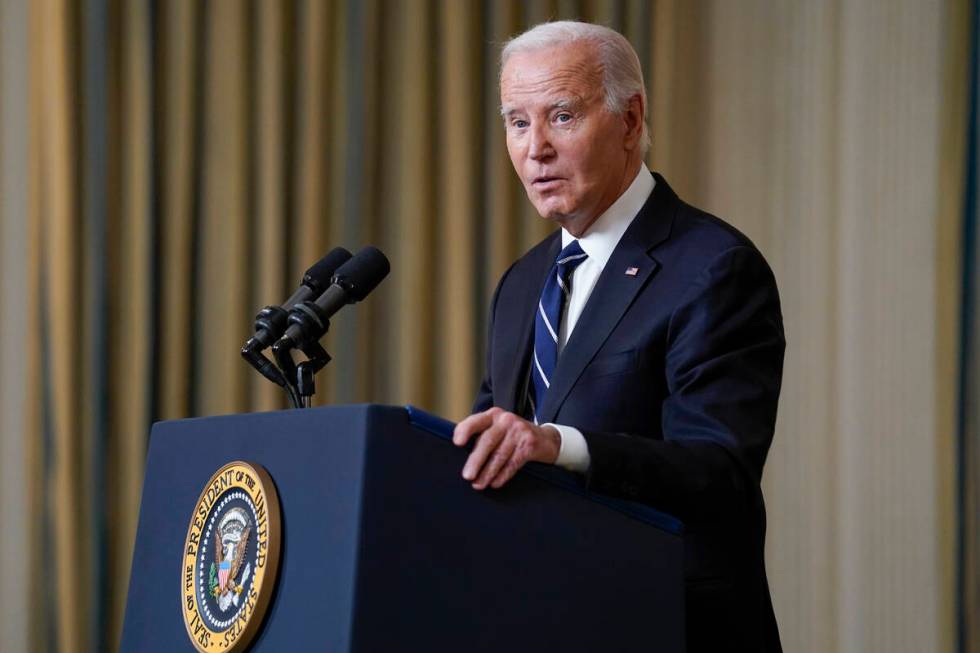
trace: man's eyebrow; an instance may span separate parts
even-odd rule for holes
[[[572,110],[581,104],[580,98],[561,98],[551,103],[548,107],[548,112],[558,109]],[[522,110],[512,107],[503,104],[500,109],[500,113],[502,117],[507,118],[514,114],[523,112]]]

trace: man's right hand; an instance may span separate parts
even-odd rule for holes
[[[561,437],[557,429],[551,426],[539,426],[513,413],[494,407],[486,411],[474,414],[459,422],[454,430],[453,441],[457,446],[465,446],[474,436],[478,436],[476,443],[465,464],[462,473],[463,478],[471,482],[473,489],[482,490],[488,487],[499,488],[509,481],[524,464],[530,461],[554,464],[558,457],[561,445]]]

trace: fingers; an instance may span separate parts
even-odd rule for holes
[[[553,464],[559,452],[561,439],[557,430],[552,426],[539,427],[510,412],[495,407],[486,411],[472,415],[458,423],[453,433],[453,442],[458,446],[465,446],[475,435],[479,436],[463,468],[462,475],[478,491],[490,486],[498,489],[509,481],[525,463],[531,460]]]
[[[528,423],[526,432],[516,440],[516,446],[504,465],[491,479],[490,484],[494,489],[500,488],[512,478],[528,461],[543,461],[541,453],[548,445],[548,439],[552,436],[546,430]]]
[[[495,489],[499,489],[513,477],[526,461],[518,452],[515,452],[516,455],[512,455],[505,465],[495,475],[490,482],[490,486]]]
[[[505,465],[510,465],[514,455],[516,448],[515,438],[505,436],[493,452],[489,459],[483,467],[479,475],[473,484],[474,489],[480,490],[485,489]]]
[[[462,474],[465,479],[469,481],[475,481],[491,453],[495,451],[500,443],[506,435],[506,431],[498,426],[491,425],[491,427],[483,431],[477,441],[464,466]]]
[[[539,460],[534,454],[543,447],[547,448],[548,433],[513,413],[495,408],[484,413],[476,414],[460,422],[454,434],[454,442],[465,443],[476,431],[481,433],[463,469],[463,477],[472,483],[474,489],[481,490],[491,485],[497,489],[508,481],[529,460]]]
[[[495,416],[503,411],[499,408],[494,407],[489,410],[471,415],[457,424],[454,430],[453,439],[453,443],[458,446],[465,446],[472,436],[485,430],[491,426]]]

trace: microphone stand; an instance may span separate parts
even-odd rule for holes
[[[260,334],[281,333],[287,328],[288,312],[280,306],[271,305],[262,309],[256,316],[254,324],[255,335],[246,342],[241,351],[241,356],[255,369],[267,379],[284,388],[294,408],[300,408],[302,401],[294,385],[289,380],[263,352],[273,343],[269,341],[269,335],[264,338]]]
[[[281,341],[272,347],[277,362],[284,375],[294,408],[309,408],[312,404],[311,398],[315,393],[315,374],[321,370],[332,358],[319,343],[314,341],[297,348],[308,358],[297,364],[293,360],[291,351],[296,348],[292,343],[286,347]]]
[[[329,330],[330,322],[317,313],[315,305],[311,302],[306,302],[295,307],[289,314],[289,324],[298,326],[300,331],[299,342],[287,335],[272,345],[274,357],[279,366],[288,385],[295,395],[294,408],[309,408],[312,404],[312,397],[315,393],[315,374],[331,361],[331,357],[319,343],[319,339]],[[293,349],[300,349],[307,359],[298,364],[293,361],[292,354]]]
[[[315,374],[323,368],[331,360],[330,356],[319,343],[315,343],[302,349],[308,359],[298,364],[296,373],[297,391],[306,408],[312,407],[312,397],[315,393]]]

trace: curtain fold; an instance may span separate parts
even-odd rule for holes
[[[28,295],[37,289],[29,273],[30,175],[36,171],[30,163],[31,64],[28,54],[31,35],[31,8],[23,2],[0,0],[0,307],[0,409],[0,523],[5,525],[0,557],[0,638],[6,651],[26,651],[32,625],[29,615],[40,606],[35,603],[41,593],[30,589],[30,584],[40,584],[31,574],[30,561],[38,556],[32,552],[41,542],[40,521],[26,516],[36,515],[37,465],[27,463],[36,460],[27,437],[27,352],[35,343],[28,331]]]
[[[287,44],[293,40],[289,29],[293,18],[286,5],[276,2],[255,3],[253,16],[255,76],[251,85],[252,99],[255,108],[253,141],[254,155],[250,160],[255,224],[255,253],[251,268],[252,308],[275,300],[262,300],[280,295],[288,285],[287,278],[289,271],[282,253],[287,251],[287,226],[283,219],[287,212],[289,132],[287,128],[288,92],[290,87],[287,67],[289,59]],[[250,380],[250,394],[257,410],[272,410],[280,407],[279,389],[256,374]]]
[[[436,103],[441,109],[437,124],[441,127],[434,142],[438,185],[434,190],[438,220],[435,229],[439,233],[434,254],[438,304],[433,321],[435,365],[433,374],[445,385],[433,405],[441,414],[449,414],[472,401],[473,370],[477,369],[477,326],[480,312],[485,309],[475,300],[479,293],[475,271],[481,263],[476,257],[479,216],[479,182],[482,176],[482,123],[485,117],[481,100],[480,77],[482,50],[472,45],[481,41],[479,18],[463,4],[449,0],[443,0],[439,7],[439,52],[436,68],[440,81]]]
[[[157,54],[154,58],[158,72],[154,81],[157,117],[154,124],[157,143],[161,144],[154,169],[158,193],[155,205],[159,215],[157,249],[160,266],[156,299],[167,309],[159,312],[159,335],[156,344],[159,418],[172,419],[191,414],[195,404],[192,359],[188,346],[191,341],[195,280],[195,239],[198,185],[201,176],[199,151],[201,131],[198,120],[202,71],[197,62],[200,50],[203,16],[199,4],[189,0],[175,0],[163,4],[155,18]]]
[[[82,407],[77,392],[81,378],[81,349],[76,346],[75,328],[81,314],[79,272],[81,264],[78,245],[82,229],[75,208],[77,204],[78,145],[75,128],[77,80],[73,79],[72,56],[79,37],[72,29],[74,16],[65,2],[45,0],[36,4],[32,24],[32,43],[37,47],[32,78],[48,100],[34,104],[38,111],[33,143],[39,173],[32,176],[32,273],[35,277],[38,301],[29,324],[30,331],[40,336],[28,364],[38,372],[38,383],[32,387],[33,431],[41,436],[33,457],[39,477],[36,487],[39,514],[43,515],[42,538],[32,550],[35,569],[45,571],[43,584],[35,589],[44,613],[55,617],[41,635],[46,643],[60,650],[83,650],[90,633],[86,610],[77,606],[91,580],[88,550],[92,543],[88,494],[92,491],[85,459],[84,433],[78,418]]]

